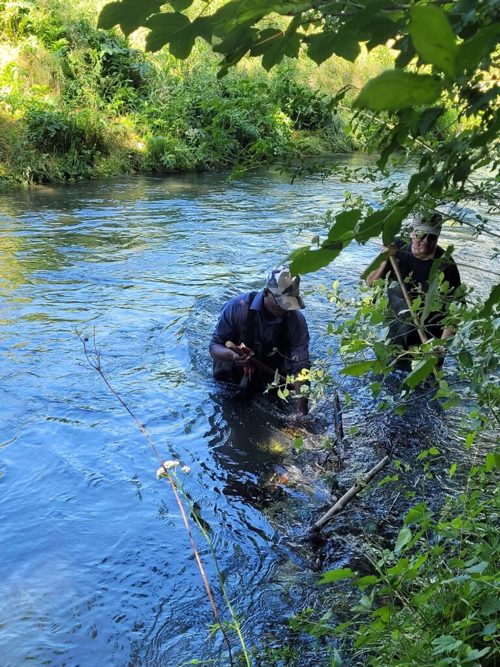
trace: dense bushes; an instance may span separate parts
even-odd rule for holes
[[[41,4],[24,0],[20,2],[0,2],[0,49],[4,50],[0,64],[0,110],[2,114],[0,145],[0,182],[15,183],[60,181],[141,171],[165,173],[177,171],[225,168],[243,165],[247,168],[275,160],[292,160],[323,152],[350,150],[350,143],[328,95],[312,91],[297,69],[272,75],[245,71],[244,67],[221,80],[217,79],[217,58],[202,44],[198,44],[188,64],[181,65],[166,53],[147,55],[139,48],[133,48],[118,34],[97,30],[92,12],[81,12],[79,6],[68,7],[58,0],[48,0]]]

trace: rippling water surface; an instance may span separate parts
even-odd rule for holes
[[[318,596],[318,557],[301,538],[306,527],[328,505],[329,490],[318,483],[299,480],[308,470],[282,462],[291,446],[275,409],[258,402],[250,407],[230,399],[211,379],[207,343],[222,303],[233,294],[261,287],[268,270],[322,229],[321,214],[341,204],[347,184],[318,178],[292,184],[276,174],[255,175],[229,184],[223,175],[208,174],[93,182],[0,195],[0,341],[1,363],[0,509],[1,523],[0,596],[0,665],[175,667],[197,657],[225,665],[220,638],[207,637],[212,615],[176,504],[166,482],[155,480],[156,462],[145,439],[99,377],[86,363],[77,331],[96,338],[104,369],[113,385],[146,426],[164,458],[177,458],[192,469],[184,479],[187,493],[211,535],[230,597],[243,620],[243,629],[250,645],[280,642],[288,616],[311,605]],[[378,244],[351,247],[331,268],[303,279],[314,356],[321,356],[332,342],[325,337],[325,324],[335,313],[317,287],[338,278],[353,291],[363,267],[374,257]],[[352,467],[343,472],[348,487],[355,473],[379,459],[377,449],[401,430],[400,425],[377,424],[369,436],[351,444]],[[478,242],[467,241],[461,228],[452,228],[445,238],[455,244],[464,279],[485,291],[490,280],[473,268]],[[199,532],[194,531],[222,613],[224,609],[209,551]],[[287,475],[295,473],[300,483],[277,490],[274,480],[288,464]],[[368,420],[373,416],[368,399],[345,420]],[[335,556],[330,548],[330,564],[343,564],[350,551],[345,537]],[[440,424],[431,437],[454,439]],[[358,185],[354,191],[373,197],[368,187]],[[351,533],[348,517],[343,520],[344,536]],[[363,387],[354,383],[351,391],[362,396]],[[338,361],[332,360],[332,373],[338,372]]]

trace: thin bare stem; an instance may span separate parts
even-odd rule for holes
[[[131,410],[123,399],[114,388],[109,381],[103,370],[101,362],[101,355],[97,348],[95,328],[94,328],[92,340],[93,340],[93,350],[90,352],[87,346],[88,338],[80,335],[79,336],[83,346],[85,356],[89,364],[101,377],[105,384],[122,406],[135,422],[137,426],[148,442],[155,455],[164,471],[166,477],[170,484],[180,511],[187,534],[199,569],[206,593],[212,609],[215,620],[221,631],[227,646],[229,659],[231,667],[234,666],[232,655],[231,643],[222,623],[206,573],[197,547],[193,536],[187,515],[174,480],[163,460],[149,433],[145,427]]]

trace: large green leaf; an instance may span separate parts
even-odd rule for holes
[[[389,256],[389,252],[385,251],[378,255],[370,264],[364,271],[361,276],[362,279],[366,279],[369,274],[373,271],[379,267],[382,262],[388,260]]]
[[[456,39],[446,14],[439,6],[428,4],[414,5],[410,10],[409,32],[416,50],[424,61],[435,66],[450,76],[454,76],[456,71],[457,44]]]
[[[393,241],[396,234],[400,231],[402,222],[408,212],[398,207],[394,207],[389,213],[384,221],[383,232],[383,243],[386,247]]]
[[[418,524],[429,518],[433,515],[433,511],[429,510],[426,504],[422,502],[412,507],[408,512],[404,518],[404,524],[407,525]]]
[[[128,35],[141,26],[145,25],[148,18],[159,11],[160,7],[165,4],[165,0],[142,0],[138,3],[137,0],[120,0],[122,1],[110,3],[104,6],[98,18],[98,27],[102,29],[110,29],[116,25],[120,26],[125,35]]]
[[[394,550],[397,553],[405,546],[410,542],[412,538],[412,534],[410,529],[405,525],[400,531],[397,538]]]
[[[290,258],[290,269],[293,275],[311,273],[327,265],[335,259],[340,253],[344,246],[342,243],[339,243],[317,249],[311,249],[308,247],[301,248],[291,253]]]
[[[253,56],[262,55],[262,64],[265,69],[269,70],[275,65],[280,63],[285,56],[292,57],[297,57],[300,49],[300,39],[293,27],[285,32],[274,28],[269,28],[262,31],[259,35],[258,41],[252,47],[250,53]]]
[[[439,275],[437,272],[430,282],[427,292],[425,296],[424,307],[423,307],[420,320],[422,327],[431,312],[439,310],[440,305],[439,298]]]
[[[428,377],[435,367],[437,361],[437,357],[431,356],[425,359],[420,361],[408,376],[406,377],[405,382],[411,389],[415,388],[416,386]]]
[[[367,216],[357,224],[355,232],[355,237],[357,241],[361,243],[365,242],[371,238],[378,236],[382,232],[384,224],[390,209],[382,209],[373,212]]]
[[[357,377],[369,372],[372,371],[375,365],[379,365],[377,361],[374,359],[372,360],[365,360],[354,362],[345,366],[340,372],[340,374],[352,376]]]
[[[353,572],[351,568],[340,568],[342,569],[332,570],[324,573],[322,577],[319,582],[321,584],[331,583],[337,581],[348,578],[352,578],[356,576],[356,572]]]
[[[169,12],[155,15],[148,19],[147,25],[151,30],[146,39],[146,48],[150,51],[157,51],[162,48],[165,44],[169,44],[170,53],[179,58],[184,59],[188,57],[193,47],[195,39],[199,34],[197,27],[196,22],[191,23],[189,19],[184,14],[177,12]]]
[[[473,70],[477,67],[481,60],[498,40],[500,33],[500,23],[496,23],[480,30],[471,38],[462,43],[458,48],[457,61],[457,68],[459,72],[464,70],[469,71]]]
[[[337,32],[331,31],[326,31],[308,36],[304,40],[308,45],[308,56],[318,64],[320,64],[334,54],[354,63],[360,52],[360,47],[358,37],[352,33],[341,29]]]
[[[353,106],[377,111],[384,110],[393,111],[414,106],[431,104],[438,99],[441,89],[440,81],[429,75],[420,75],[396,70],[388,71],[369,81],[364,87],[354,102]]]
[[[191,6],[194,0],[169,0],[169,3],[176,12],[181,12]]]
[[[479,314],[480,317],[490,317],[493,313],[495,306],[498,308],[500,301],[500,283],[492,287],[490,294]]]
[[[356,224],[361,216],[361,209],[351,209],[353,210],[344,211],[336,215],[335,222],[328,232],[328,241],[341,241],[353,238],[353,231]]]

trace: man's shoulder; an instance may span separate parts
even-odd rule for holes
[[[456,266],[456,262],[451,254],[446,252],[439,244],[436,248],[435,259],[440,259],[444,265],[452,266]]]
[[[307,328],[307,322],[304,313],[300,310],[296,310],[294,311],[289,311],[288,316],[288,325],[298,329]]]
[[[237,309],[248,308],[251,294],[251,292],[245,292],[247,293],[240,294],[230,298],[225,304],[223,308],[232,308]]]

